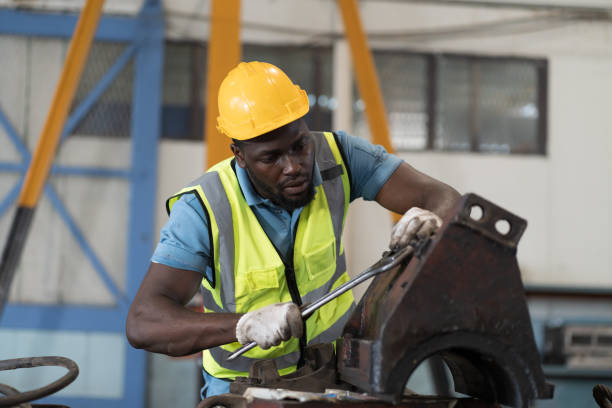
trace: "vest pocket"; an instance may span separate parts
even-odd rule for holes
[[[266,268],[264,269],[254,269],[246,271],[246,278],[248,289],[252,291],[255,291],[263,289],[280,288],[279,277],[279,272],[278,268]]]
[[[335,272],[336,264],[335,241],[331,239],[331,241],[312,250],[303,254],[309,279],[311,280],[321,279],[324,284],[333,274]]]

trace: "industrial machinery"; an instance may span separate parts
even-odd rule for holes
[[[526,221],[474,194],[466,194],[445,220],[443,226],[433,238],[423,242],[396,267],[376,277],[345,326],[342,337],[336,342],[336,355],[331,345],[318,345],[309,349],[305,365],[292,374],[280,377],[273,361],[260,361],[252,366],[249,378],[238,378],[230,387],[231,393],[206,399],[199,406],[256,407],[298,406],[305,407],[351,406],[364,405],[375,407],[392,404],[405,407],[496,407],[502,404],[519,408],[527,407],[533,400],[552,398],[554,386],[545,381],[534,337],[516,257],[517,245],[526,227]],[[466,398],[406,395],[405,386],[410,376],[420,363],[432,356],[439,356],[447,365],[453,378],[456,392],[467,394]]]
[[[45,357],[37,357],[21,358],[5,360],[0,360],[0,371],[46,366],[57,366],[66,368],[68,371],[60,378],[45,386],[36,389],[23,392],[5,384],[0,384],[0,394],[4,395],[0,400],[0,407],[18,407],[22,408],[39,407],[60,407],[59,405],[39,404],[29,404],[29,402],[36,400],[55,393],[70,384],[77,378],[79,371],[77,364],[70,359],[64,357],[50,356]]]

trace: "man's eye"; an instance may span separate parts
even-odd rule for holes
[[[265,156],[261,158],[260,157],[260,161],[264,163],[268,164],[272,163],[276,161],[276,157],[272,156]]]
[[[302,151],[306,146],[306,142],[304,141],[302,141],[300,142],[294,146],[294,150],[297,151]]]

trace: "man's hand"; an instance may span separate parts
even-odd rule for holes
[[[281,341],[289,340],[292,337],[301,337],[303,329],[303,324],[300,311],[296,304],[289,302],[269,305],[257,310],[249,312],[241,317],[236,326],[236,339],[242,344],[247,344],[253,341],[257,343],[262,349],[267,349],[273,346],[279,345]]]
[[[392,228],[391,239],[389,246],[391,249],[402,248],[406,246],[412,239],[428,237],[432,235],[439,229],[442,224],[442,219],[432,212],[416,207],[412,207],[405,213],[397,224]]]

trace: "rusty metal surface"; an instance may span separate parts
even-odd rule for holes
[[[309,401],[303,402],[288,400],[279,400],[257,399],[248,400],[242,397],[230,394],[223,394],[215,397],[208,398],[200,403],[196,408],[212,408],[216,407],[237,408],[359,408],[389,408],[393,407],[404,408],[500,408],[499,404],[493,404],[480,400],[465,398],[454,399],[450,398],[420,397],[415,397],[407,398],[394,405],[384,401],[352,401],[340,400],[331,402],[329,401]]]
[[[260,400],[256,399],[247,405],[248,408],[289,408],[293,407],[298,408],[354,408],[358,407],[373,408],[388,408],[392,407],[407,408],[447,408],[451,407],[456,408],[495,408],[499,405],[493,405],[480,400],[470,399],[452,399],[430,398],[416,398],[402,401],[395,405],[392,405],[383,401],[339,401],[335,402],[313,401],[300,403],[300,402],[284,400],[280,401]]]
[[[246,399],[239,395],[227,393],[220,395],[209,397],[201,401],[195,408],[212,408],[216,407],[235,408],[247,408],[247,403]]]
[[[69,371],[59,379],[47,385],[34,390],[27,391],[21,393],[17,390],[4,384],[0,384],[0,392],[6,396],[0,398],[0,407],[8,407],[21,406],[25,407],[30,406],[27,402],[39,399],[52,394],[62,389],[71,383],[77,378],[79,371],[77,364],[70,359],[63,357],[49,356],[47,357],[38,357],[22,358],[6,360],[0,360],[0,371],[45,366],[58,366],[66,368]],[[59,407],[62,405],[33,405],[41,407]]]
[[[230,384],[230,392],[234,394],[241,394],[249,387],[283,388],[289,390],[316,392],[323,392],[329,388],[346,388],[346,384],[342,385],[338,379],[336,367],[336,357],[332,343],[312,345],[305,349],[305,365],[294,372],[280,377],[274,360],[261,360],[254,363],[251,368],[248,377],[237,377],[235,381]]]
[[[440,355],[449,367],[454,379],[456,391],[490,402],[525,408],[532,399],[552,397],[554,387],[545,382],[527,308],[524,291],[516,258],[516,248],[527,222],[474,194],[464,196],[431,243],[407,264],[376,278],[352,315],[338,344],[338,367],[340,378],[361,390],[388,401],[399,402],[409,376],[423,360],[432,355]],[[499,220],[506,220],[511,228],[505,235],[495,228]],[[473,206],[482,209],[482,216],[478,221],[470,216]]]

